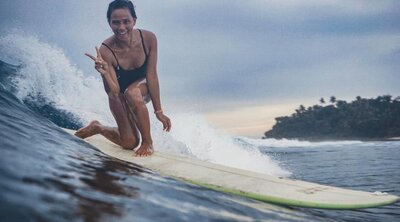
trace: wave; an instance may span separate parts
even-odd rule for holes
[[[332,141],[316,142],[304,141],[293,139],[294,140],[288,139],[255,139],[242,137],[238,137],[237,140],[241,144],[250,146],[259,147],[281,148],[282,147],[286,148],[287,147],[317,147],[322,148],[320,147],[335,146],[345,146],[357,144],[361,144],[364,142],[354,140],[354,141],[348,140],[350,141]]]
[[[220,131],[210,125],[206,121],[201,115],[194,113],[173,114],[174,126],[174,130],[170,133],[174,140],[184,144],[192,155],[199,159],[234,167],[275,175],[284,176],[289,176],[290,172],[280,167],[278,161],[272,159],[267,155],[262,153],[255,147],[248,147],[236,142],[235,138],[228,134]]]
[[[74,116],[78,122],[86,123],[88,118],[95,118],[105,122],[110,123],[111,115],[108,110],[107,99],[105,95],[100,93],[92,93],[102,91],[102,84],[99,78],[87,77],[69,61],[61,49],[56,46],[41,42],[37,37],[14,34],[10,34],[0,38],[0,47],[3,57],[8,61],[13,61],[18,67],[17,71],[10,80],[11,87],[14,91],[15,95],[22,101],[27,101],[31,104],[43,105],[44,103],[49,104],[59,110],[64,110],[74,114]]]
[[[109,109],[106,95],[100,77],[87,76],[70,62],[61,48],[41,41],[36,37],[17,34],[10,34],[0,38],[0,49],[3,55],[0,59],[8,62],[12,61],[15,65],[2,62],[1,77],[1,84],[29,107],[41,115],[46,117],[59,126],[70,128],[77,128],[91,120],[96,119],[105,124],[115,126],[115,122]],[[280,176],[289,176],[290,172],[282,168],[277,160],[271,159],[267,154],[261,153],[257,147],[248,146],[239,142],[233,136],[220,132],[204,120],[200,114],[194,113],[170,113],[173,123],[173,131],[168,134],[163,132],[161,124],[151,114],[152,133],[156,149],[183,155],[189,155],[199,159],[248,170]]]

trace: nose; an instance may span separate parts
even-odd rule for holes
[[[120,32],[125,32],[126,28],[126,26],[122,25],[117,28],[117,32],[122,33]]]

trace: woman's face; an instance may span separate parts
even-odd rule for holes
[[[129,40],[132,31],[136,21],[136,19],[134,19],[130,13],[129,9],[121,8],[122,9],[117,9],[113,10],[110,17],[110,21],[109,23],[112,30],[117,38],[123,40]]]

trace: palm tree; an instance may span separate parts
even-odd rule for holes
[[[301,112],[302,112],[306,111],[305,107],[302,105],[301,104],[299,108]]]
[[[331,96],[330,98],[330,102],[333,104],[337,103],[336,102],[336,97],[335,96]]]
[[[321,98],[320,101],[321,104],[324,104],[325,102],[324,98]]]
[[[337,103],[338,108],[340,108],[344,107],[347,103],[346,101],[342,100],[338,100]]]

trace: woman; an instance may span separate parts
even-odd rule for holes
[[[117,123],[118,128],[108,127],[103,125],[97,121],[93,121],[87,126],[78,130],[75,135],[81,138],[85,138],[96,134],[100,134],[115,143],[126,149],[132,149],[139,146],[135,151],[135,156],[149,156],[154,152],[153,143],[150,132],[150,126],[149,113],[145,104],[151,99],[156,117],[163,125],[164,130],[169,132],[171,128],[171,121],[163,112],[161,105],[160,98],[159,84],[156,67],[157,59],[157,40],[155,35],[151,32],[144,30],[134,29],[137,17],[132,2],[128,0],[115,0],[109,4],[107,15],[107,20],[114,34],[103,42],[100,48],[96,48],[97,56],[84,53],[95,62],[95,69],[101,74],[106,92],[108,96],[110,109]],[[142,140],[139,147],[140,136]]]

